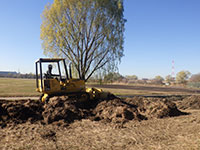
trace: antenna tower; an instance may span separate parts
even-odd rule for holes
[[[172,68],[171,77],[174,78],[175,78],[175,66],[174,68],[175,64],[173,59],[172,62]]]

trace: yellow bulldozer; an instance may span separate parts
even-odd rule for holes
[[[84,80],[72,78],[72,68],[70,63],[69,68],[69,72],[64,59],[62,58],[41,58],[35,62],[36,72],[36,91],[42,93],[41,97],[40,95],[40,100],[47,103],[51,97],[58,96],[65,96],[78,98],[80,101],[84,101],[98,99],[108,99],[114,97],[114,95],[109,92],[105,92],[100,89],[94,88],[86,88],[85,82]],[[55,70],[56,70],[56,74],[52,73],[53,67],[57,66]],[[46,67],[46,69],[48,65],[48,69],[45,74],[42,69]]]

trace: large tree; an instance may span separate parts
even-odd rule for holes
[[[167,75],[165,78],[165,83],[170,84],[172,84],[174,82],[174,78],[170,75]]]
[[[114,72],[112,72],[108,73],[108,74],[104,76],[104,81],[108,83],[110,82],[111,83],[115,81],[119,81],[123,79],[124,77],[118,73]]]
[[[77,71],[80,78],[87,81],[95,71],[103,68],[104,69],[112,71],[112,70],[116,69],[123,55],[123,48],[124,36],[123,36],[125,20],[123,16],[123,0],[54,0],[53,4],[46,6],[43,12],[42,17],[41,33],[42,45],[44,50],[44,54],[51,57],[62,57],[67,58],[67,61],[71,62]]]
[[[191,74],[189,71],[181,71],[177,73],[176,78],[176,83],[181,84],[186,84],[188,79]]]
[[[163,84],[164,79],[162,79],[164,78],[159,75],[155,76],[155,77],[152,81],[152,83],[157,84]]]

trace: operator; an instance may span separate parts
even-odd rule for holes
[[[52,78],[53,74],[52,76],[52,68],[53,68],[51,64],[50,65],[49,63],[48,68],[46,75],[46,78]]]

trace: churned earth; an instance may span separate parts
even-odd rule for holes
[[[122,99],[118,98],[107,100],[100,100],[85,102],[81,102],[77,99],[70,99],[66,97],[60,97],[52,98],[47,105],[35,100],[17,100],[13,101],[3,100],[0,101],[0,149],[89,149],[172,149],[200,149],[200,97],[198,96],[175,97],[150,97],[134,96],[136,97]]]

